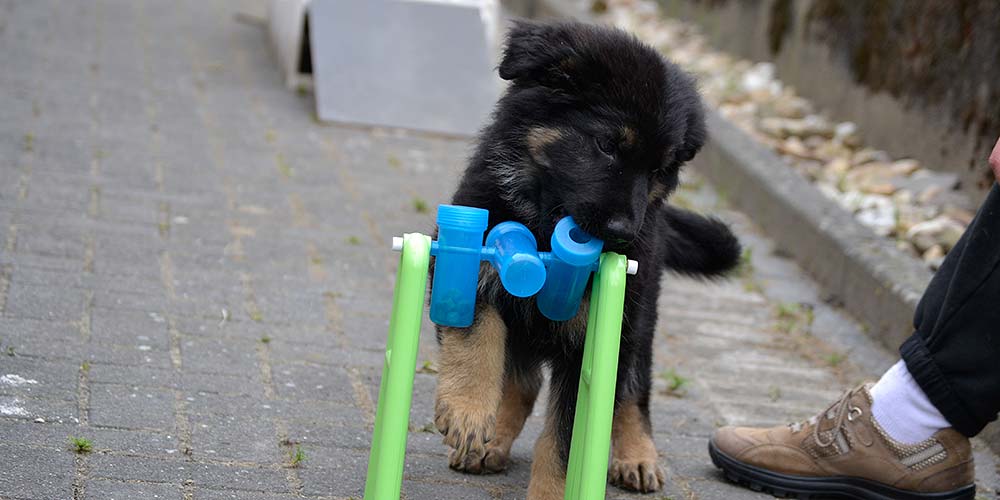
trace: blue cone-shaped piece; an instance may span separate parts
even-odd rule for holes
[[[546,269],[537,251],[537,242],[529,229],[522,224],[508,221],[497,225],[486,236],[486,250],[491,250],[490,261],[497,270],[504,288],[511,294],[517,297],[528,297],[537,293],[546,281]]]
[[[537,306],[544,316],[555,321],[565,321],[573,318],[576,314],[590,275],[600,256],[603,245],[603,241],[592,236],[580,229],[571,217],[565,217],[558,222],[551,239],[552,254],[545,283],[536,298]]]

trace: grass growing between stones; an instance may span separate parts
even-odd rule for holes
[[[762,289],[755,279],[755,268],[752,261],[753,253],[752,248],[744,248],[739,263],[734,272],[735,277],[739,278],[743,285],[745,291],[753,293],[760,293]]]
[[[845,385],[852,385],[864,379],[864,375],[858,371],[858,367],[851,365],[848,361],[849,354],[836,349],[831,345],[812,335],[812,325],[816,318],[811,304],[790,302],[778,304],[773,308],[774,326],[779,333],[785,334],[781,342],[791,350],[798,353],[816,365],[831,369],[835,376]]]
[[[398,156],[390,153],[387,157],[387,162],[389,166],[395,169],[399,169],[401,167],[402,163]]]
[[[771,401],[774,402],[778,401],[782,397],[782,393],[780,388],[776,386],[771,386],[768,391],[768,395]]]
[[[421,366],[416,371],[417,373],[428,374],[437,374],[438,370],[434,364],[431,360],[425,360]]]
[[[276,158],[277,167],[280,173],[287,179],[291,179],[293,176],[293,170],[291,166],[286,159],[283,154],[279,153]]]
[[[412,202],[413,208],[415,212],[423,214],[428,212],[429,209],[428,204],[426,201],[418,197],[415,197]]]
[[[668,395],[679,398],[684,397],[687,393],[686,387],[691,380],[678,374],[674,368],[671,368],[660,373],[660,377],[667,382],[667,386],[665,393]]]
[[[69,436],[69,444],[72,451],[76,453],[81,454],[90,453],[92,450],[92,443],[88,438]]]
[[[842,353],[836,352],[828,355],[826,358],[827,363],[832,367],[837,368],[847,357]]]
[[[429,422],[419,427],[411,423],[408,428],[410,432],[437,433],[437,428],[433,422]]]
[[[253,308],[249,311],[248,312],[249,316],[252,320],[256,322],[260,322],[263,320],[262,313],[257,308]]]
[[[299,444],[295,446],[294,450],[290,450],[289,454],[290,458],[290,467],[299,467],[307,458],[306,454]]]
[[[814,314],[812,306],[807,304],[793,303],[779,303],[775,308],[775,315],[777,322],[776,328],[780,331],[787,334],[796,333],[809,334],[814,320]]]

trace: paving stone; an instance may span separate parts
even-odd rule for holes
[[[21,224],[18,229],[17,252],[74,259],[82,259],[84,252],[83,236],[79,230],[60,225],[52,226],[35,227],[25,224]]]
[[[238,376],[183,372],[179,373],[172,368],[166,369],[143,366],[131,366],[96,364],[91,364],[89,372],[90,383],[107,383],[143,387],[167,388],[201,393],[209,397],[214,394],[244,395],[260,398],[264,397],[264,388],[262,384],[249,384],[246,377]]]
[[[78,381],[79,365],[72,363],[34,359],[23,356],[12,356],[3,355],[2,365],[0,365],[0,395],[18,396],[31,399],[76,400]]]
[[[82,262],[76,259],[61,257],[31,254],[4,254],[0,253],[0,263],[21,265],[34,268],[61,271],[67,273],[77,273],[81,271],[82,267]]]
[[[753,491],[747,488],[734,485],[725,480],[720,474],[715,474],[707,477],[703,480],[697,480],[689,482],[688,486],[697,498],[711,498],[739,500],[758,500],[764,498],[773,498],[773,496]]]
[[[209,460],[234,460],[242,462],[271,463],[279,463],[283,457],[283,451],[279,447],[279,443],[274,422],[270,420],[232,416],[191,417],[191,439],[194,457]]]
[[[137,429],[173,429],[175,424],[174,413],[174,395],[172,391],[147,387],[135,387],[101,384],[92,384],[90,391],[90,421],[92,425]]]
[[[190,479],[197,464],[179,459],[159,459],[140,457],[96,454],[88,457],[89,476],[92,478],[109,479],[121,481],[144,481],[164,483],[173,482],[181,483],[186,480]]]
[[[223,340],[186,337],[180,342],[181,354],[185,369],[200,372],[253,376],[259,373],[257,349],[258,342],[243,341],[232,339]]]
[[[363,494],[365,478],[368,462],[368,453],[352,450],[329,450],[336,452],[337,461],[327,460],[331,467],[321,467],[314,465],[310,459],[297,471],[303,485],[302,493],[306,495],[321,495],[362,498]],[[321,450],[316,450],[313,455],[319,454]]]
[[[0,453],[4,458],[4,466],[0,468],[0,493],[15,495],[20,498],[42,498],[46,499],[67,498],[72,497],[72,485],[74,474],[74,454],[67,451],[33,448],[3,443],[0,447]]]
[[[9,395],[0,395],[0,417],[6,417],[19,420],[31,421],[41,418],[48,422],[67,423],[79,423],[77,401],[35,398]]]
[[[251,468],[210,464],[195,464],[192,468],[192,480],[195,485],[218,488],[240,489],[252,491],[266,491],[278,493],[290,493],[284,469],[266,468]]]
[[[105,364],[120,366],[146,367],[164,369],[173,366],[168,351],[156,350],[145,350],[137,346],[126,346],[89,344],[82,352],[82,358],[92,365]]]
[[[94,303],[95,309],[127,310],[145,312],[161,312],[165,310],[168,302],[164,293],[158,290],[153,293],[121,292],[112,290],[94,290]]]
[[[8,316],[63,321],[79,320],[84,314],[85,295],[84,291],[79,289],[56,289],[45,286],[24,284],[15,282],[10,284],[10,291],[8,292],[5,311]]]
[[[459,500],[492,499],[493,495],[489,492],[485,490],[469,486],[463,486],[443,484],[425,483],[420,483],[413,481],[404,481],[404,485],[402,489],[403,498],[410,499],[433,499],[448,500],[452,499]]]
[[[74,288],[85,288],[86,282],[85,276],[81,273],[70,273],[48,269],[42,269],[21,265],[16,268],[15,272],[11,272],[10,281],[34,285],[43,285]]]
[[[142,351],[155,350],[165,351],[169,349],[169,339],[166,319],[159,311],[134,311],[99,308],[95,307],[91,313],[91,337],[95,342],[115,344],[134,347]]]
[[[180,484],[171,484],[142,482],[138,483],[107,480],[92,480],[87,482],[86,489],[86,498],[109,500],[147,499],[180,500],[183,496]]]
[[[344,369],[335,367],[297,364],[295,365],[277,365],[272,367],[272,375],[277,394],[283,398],[326,400],[347,404],[354,403],[353,390],[349,377]]]
[[[275,493],[274,492],[264,493],[225,489],[219,489],[195,488],[193,495],[193,500],[290,500],[302,498],[300,495]]]

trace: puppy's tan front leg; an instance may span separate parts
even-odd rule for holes
[[[530,481],[526,500],[562,500],[564,496],[566,476],[565,465],[559,454],[555,428],[555,419],[550,408],[545,427],[535,445],[532,464]]]
[[[512,375],[508,375],[503,388],[503,393],[497,418],[495,438],[487,444],[486,454],[483,461],[482,471],[488,473],[500,472],[507,468],[511,448],[514,441],[518,436],[532,410],[537,397],[541,381],[535,376],[531,375],[529,380],[516,380]]]
[[[648,493],[660,490],[664,484],[664,476],[657,463],[658,457],[651,435],[648,417],[644,416],[636,401],[624,403],[617,408],[613,419],[612,436],[612,458],[608,474],[609,482],[625,489]]]
[[[442,328],[439,332],[441,350],[435,413],[435,425],[444,436],[444,443],[452,448],[449,458],[449,467],[460,471],[479,472],[486,452],[486,443],[494,437],[497,411],[500,403],[504,376],[506,327],[494,307],[487,306],[478,311],[475,323],[470,328]]]

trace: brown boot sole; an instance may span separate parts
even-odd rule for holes
[[[897,489],[884,484],[856,477],[810,477],[781,474],[743,463],[725,454],[716,447],[714,441],[710,440],[708,448],[711,459],[715,466],[722,470],[727,479],[735,483],[747,486],[754,491],[766,492],[775,496],[804,499],[823,498],[844,498],[870,500],[973,500],[977,489],[974,484],[953,491],[936,493],[921,493]]]

